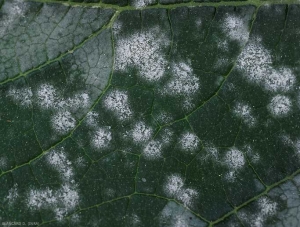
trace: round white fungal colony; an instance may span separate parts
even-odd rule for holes
[[[58,98],[57,96],[57,92],[53,85],[47,84],[42,84],[37,91],[37,97],[38,103],[41,107],[46,109],[54,107],[55,103],[56,103]]]
[[[249,105],[245,104],[237,103],[233,111],[235,115],[243,120],[245,124],[246,124],[250,127],[254,126],[256,122],[255,118],[252,115],[252,109]]]
[[[32,103],[32,99],[31,101],[33,95],[31,89],[29,88],[23,88],[19,89],[10,89],[6,95],[12,97],[13,100],[20,105],[25,107],[29,107]]]
[[[164,33],[158,28],[153,28],[148,31],[144,31],[139,33],[136,33],[125,39],[118,40],[116,44],[116,69],[121,71],[125,71],[129,66],[133,66],[138,69],[141,77],[150,82],[157,81],[163,77],[167,63],[161,51],[169,42]]]
[[[69,111],[61,111],[63,112],[59,112],[54,115],[51,120],[53,129],[59,133],[62,134],[64,134],[68,132],[73,129],[76,125],[76,120],[74,119]]]
[[[197,149],[198,145],[200,140],[199,139],[194,133],[188,132],[182,135],[179,143],[180,143],[181,148],[186,151],[193,151]]]
[[[91,111],[92,112],[88,112],[88,114],[86,116],[86,123],[90,126],[95,127],[97,124],[97,119],[99,115],[97,112]]]
[[[99,149],[108,147],[112,139],[112,135],[110,130],[106,128],[99,128],[95,133],[92,139],[92,143],[94,147]]]
[[[229,168],[237,170],[243,167],[245,163],[245,159],[243,153],[237,149],[236,148],[232,148],[226,153],[225,158],[225,162],[228,166]]]
[[[185,189],[181,190],[178,196],[178,200],[180,200],[183,204],[185,206],[191,206],[194,199],[194,198],[198,196],[198,192],[192,189],[188,188],[189,189]]]
[[[196,77],[193,73],[191,66],[186,63],[182,62],[179,63],[172,66],[172,74],[173,72],[172,79],[167,83],[166,88],[166,93],[172,95],[189,95],[193,94],[198,91],[200,86],[199,83],[199,78]]]
[[[47,160],[49,163],[51,165],[61,174],[64,180],[70,180],[70,178],[72,178],[74,174],[73,171],[71,164],[71,163],[67,158],[65,153],[61,151],[59,152],[55,151],[51,151],[47,156]]]
[[[134,7],[138,9],[143,8],[147,6],[155,3],[155,1],[151,0],[135,0],[133,4]]]
[[[296,82],[296,78],[290,69],[286,68],[282,68],[276,69],[272,66],[272,58],[270,52],[261,45],[259,39],[258,41],[249,43],[244,49],[240,55],[237,62],[237,68],[243,72],[245,77],[252,82],[257,84],[267,91],[276,92],[287,92],[291,90],[294,86]]]
[[[271,216],[275,214],[276,214],[277,208],[277,203],[272,201],[267,197],[260,197],[258,201],[258,205],[261,211],[261,214],[265,216]]]
[[[147,141],[151,138],[153,131],[150,127],[146,126],[147,125],[143,122],[139,122],[137,123],[136,123],[132,131],[132,137],[135,142],[139,143]]]
[[[104,103],[105,107],[109,110],[115,113],[120,120],[124,120],[128,119],[132,116],[132,112],[130,108],[128,99],[128,95],[126,91],[114,90],[115,91],[111,91],[107,97],[105,98]]]
[[[177,174],[173,174],[167,178],[167,181],[164,190],[166,194],[170,196],[174,196],[184,185],[183,179],[178,175]]]
[[[222,24],[222,26],[223,30],[230,39],[240,42],[242,44],[243,44],[247,41],[249,37],[249,33],[248,24],[244,19],[236,16],[227,16],[224,20]]]
[[[161,151],[162,145],[159,141],[155,141],[153,140],[149,142],[144,149],[143,152],[144,157],[149,160],[153,160],[161,157]]]
[[[285,116],[291,111],[292,103],[289,97],[282,95],[275,95],[271,100],[271,101],[268,106],[268,109],[274,117],[283,117]]]

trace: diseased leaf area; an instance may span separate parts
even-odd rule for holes
[[[126,7],[102,5],[98,7],[76,6],[71,4],[14,1],[8,0],[2,3],[0,17],[0,194],[0,221],[3,226],[11,226],[13,222],[34,223],[39,226],[182,226],[202,227],[263,226],[299,226],[300,214],[300,124],[300,67],[300,4],[295,4],[249,4],[243,3],[189,6],[169,5],[165,8],[159,4],[152,7],[150,2],[126,3]]]

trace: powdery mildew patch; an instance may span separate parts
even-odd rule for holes
[[[18,89],[12,88],[8,91],[7,96],[12,98],[15,102],[15,103],[20,105],[24,107],[30,107],[32,103],[32,98],[33,94],[30,88],[24,88]]]
[[[18,191],[18,184],[14,184],[14,185],[10,190],[9,188],[8,195],[8,196],[4,199],[8,201],[8,203],[10,206],[14,204],[13,203],[17,200],[19,196]]]
[[[184,206],[190,206],[192,205],[194,200],[198,197],[198,192],[195,190],[191,188],[187,188],[184,186],[184,182],[181,176],[177,174],[173,174],[168,177],[164,186],[164,191],[168,196],[173,197],[178,200],[182,202]]]
[[[256,122],[256,120],[253,115],[252,112],[253,112],[252,108],[248,105],[247,104],[237,103],[234,108],[233,111],[236,116],[242,119],[244,123],[250,127],[254,126]]]
[[[103,128],[98,128],[94,134],[92,138],[92,144],[96,149],[100,149],[107,148],[109,146],[112,139],[112,134],[110,128],[111,127],[101,127]]]
[[[272,59],[271,53],[266,48],[265,49],[258,38],[248,44],[244,49],[238,58],[237,65],[237,69],[243,72],[243,76],[253,83],[257,84],[267,91],[274,92],[287,92],[291,90],[294,86],[296,82],[296,78],[290,69],[282,67],[276,70],[272,65],[273,64]]]
[[[193,133],[189,132],[185,132],[187,133],[182,134],[180,139],[179,142],[181,148],[185,151],[193,152],[194,151],[197,149],[200,141],[198,137]]]
[[[268,105],[268,109],[273,116],[276,117],[284,117],[290,112],[292,107],[292,103],[289,97],[282,95],[277,95],[273,97]]]
[[[135,33],[129,37],[117,40],[116,45],[116,70],[125,71],[130,67],[134,67],[139,70],[139,75],[147,81],[152,82],[157,81],[163,77],[167,65],[167,61],[163,55],[162,50],[170,43],[166,35],[163,31],[157,27],[155,27],[147,31],[143,31]]]
[[[244,212],[239,212],[238,215],[240,219],[246,223],[249,223],[251,227],[261,227],[265,226],[265,221],[270,217],[274,216],[276,213],[278,208],[278,204],[275,202],[270,200],[268,197],[264,196],[260,198],[259,198],[257,202],[256,201],[257,207],[257,212],[253,213],[255,214],[251,214]]]
[[[143,8],[149,5],[151,5],[157,3],[153,0],[135,0],[133,4],[134,7],[138,9]]]
[[[134,142],[139,143],[145,142],[149,140],[152,136],[153,132],[152,128],[146,125],[144,122],[140,121],[141,122],[136,123],[132,131],[132,137],[134,141]]]
[[[224,33],[232,40],[237,41],[242,45],[247,42],[247,41],[249,37],[248,21],[243,18],[231,15],[227,15],[222,24],[222,28]]]
[[[126,120],[132,117],[133,114],[130,107],[128,97],[127,91],[115,90],[113,90],[105,97],[104,104],[105,107],[116,115],[119,119],[120,120]]]
[[[52,210],[55,214],[57,220],[62,220],[71,211],[75,209],[79,203],[79,195],[77,187],[73,178],[74,174],[72,164],[67,158],[67,157],[63,150],[59,151],[52,150],[47,156],[48,163],[60,173],[63,181],[64,181],[62,185],[59,189],[55,190],[48,187],[44,189],[31,189],[28,194],[27,205],[30,209],[35,210],[44,209],[48,209]]]
[[[76,121],[69,111],[63,111],[56,113],[53,117],[52,115],[51,124],[52,122],[52,127],[57,133],[61,134],[65,134],[69,132],[73,129],[74,129],[76,125]]]
[[[151,140],[145,147],[143,151],[143,155],[146,159],[151,160],[155,160],[161,157],[162,157],[162,153],[161,155],[162,149],[162,143],[159,141]]]
[[[230,169],[237,170],[242,168],[245,164],[246,163],[244,155],[242,152],[235,148],[231,148],[226,154],[224,160],[224,161]]]
[[[96,126],[98,122],[97,123],[97,119],[99,115],[97,112],[93,111],[89,112],[88,112],[86,116],[86,121],[85,121],[89,126],[94,127]]]

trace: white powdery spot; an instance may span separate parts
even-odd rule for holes
[[[236,176],[236,171],[230,171],[225,174],[225,179],[229,182],[234,182],[236,180],[237,174]]]
[[[18,191],[18,184],[14,184],[14,185],[10,190],[9,188],[8,195],[6,198],[7,201],[8,199],[8,204],[11,205],[16,201],[19,196]]]
[[[47,109],[55,107],[55,105],[58,99],[57,94],[57,92],[53,85],[47,84],[42,84],[37,91],[37,99],[39,103],[39,105],[43,108]]]
[[[133,4],[134,7],[138,9],[143,8],[147,6],[155,3],[155,1],[151,0],[135,0]]]
[[[99,115],[99,114],[93,111],[89,112],[86,116],[86,123],[90,126],[95,127],[97,124],[97,119]]]
[[[62,106],[67,105],[65,106],[73,109],[76,110],[80,108],[84,108],[88,107],[90,103],[90,99],[88,94],[87,93],[84,93],[80,94],[76,94],[73,98],[69,98],[65,101],[62,101],[61,104]]]
[[[205,149],[206,153],[205,151],[206,154],[200,158],[203,160],[206,160],[211,159],[217,161],[219,161],[219,153],[218,149],[214,146],[212,145],[208,145]]]
[[[108,147],[112,138],[112,132],[111,134],[110,128],[106,127],[108,128],[99,128],[95,133],[93,136],[92,140],[92,144],[95,148],[99,149]]]
[[[65,216],[77,206],[79,202],[79,195],[76,189],[76,186],[72,186],[67,184],[64,184],[59,190],[55,191],[48,188],[44,190],[36,190],[34,189],[30,190],[29,195],[27,202],[28,207],[33,210],[40,210],[41,208],[46,209],[53,209],[56,215],[56,219],[58,220],[62,220]]]
[[[67,158],[65,153],[62,151],[52,151],[47,155],[47,159],[48,163],[54,167],[61,175],[64,180],[69,181],[70,181],[73,176],[74,175],[73,170],[71,163]]]
[[[167,63],[162,53],[162,49],[167,46],[169,42],[164,33],[158,28],[153,28],[148,31],[144,31],[139,33],[134,34],[125,39],[118,40],[116,44],[116,69],[122,71],[126,71],[130,67],[134,67],[138,69],[141,77],[150,82],[157,81],[163,77]]]
[[[26,88],[16,89],[13,88],[8,91],[7,96],[11,97],[16,103],[22,106],[27,107],[31,106],[32,102],[32,98],[33,94],[30,88]]]
[[[162,145],[159,141],[156,141],[152,140],[146,145],[143,151],[143,154],[146,159],[150,160],[154,160],[161,157],[161,153]]]
[[[258,204],[261,211],[261,214],[264,216],[271,216],[276,214],[277,208],[277,203],[272,201],[268,198],[266,197],[262,197],[258,200]]]
[[[198,137],[193,133],[189,132],[187,132],[182,135],[179,142],[182,149],[186,151],[195,151],[197,148],[200,141]]]
[[[225,156],[225,162],[228,166],[230,168],[234,170],[237,170],[241,168],[245,165],[245,160],[244,156],[242,152],[235,148],[233,148],[228,151],[227,152]]]
[[[271,100],[271,101],[268,106],[268,109],[274,117],[283,117],[285,116],[291,111],[292,103],[289,97],[282,95],[275,95]]]
[[[252,114],[252,109],[249,105],[240,103],[239,104],[238,102],[233,111],[235,115],[243,120],[245,124],[246,124],[250,127],[254,126],[256,122],[256,121]]]
[[[193,73],[191,66],[186,63],[182,62],[173,65],[172,70],[173,73],[172,78],[167,84],[166,87],[166,93],[170,95],[191,95],[195,93],[199,90],[200,85],[199,82],[199,78],[196,77]]]
[[[173,174],[167,178],[167,181],[164,187],[164,189],[165,193],[169,196],[174,197],[178,200],[182,202],[184,206],[190,206],[194,203],[193,202],[198,195],[198,192],[193,189],[184,187],[184,182],[182,178],[178,175],[177,174]]]
[[[230,39],[240,42],[243,45],[248,40],[249,36],[249,32],[248,28],[247,21],[244,21],[243,18],[238,17],[230,15],[225,18],[222,25],[223,25],[223,30]]]
[[[271,53],[266,49],[262,45],[260,40],[256,40],[256,43],[252,42],[248,44],[240,55],[237,62],[237,68],[244,73],[244,76],[250,81],[261,86],[261,87],[267,91],[276,92],[287,92],[291,90],[294,86],[296,82],[296,78],[290,69],[281,67],[283,68],[275,69],[272,65],[272,60]]]
[[[124,120],[128,119],[132,117],[132,112],[130,108],[128,99],[128,95],[126,91],[115,90],[111,92],[110,92],[108,96],[105,98],[104,103],[105,107],[109,110],[115,113],[120,120]]]
[[[59,133],[61,134],[65,134],[71,130],[76,126],[76,120],[74,119],[69,111],[62,111],[64,112],[59,112],[53,116],[51,120],[53,129]]]
[[[136,123],[132,131],[132,137],[135,142],[139,143],[148,141],[151,137],[153,132],[152,128],[147,126],[144,122],[140,122]]]

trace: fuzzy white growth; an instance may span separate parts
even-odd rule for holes
[[[90,126],[95,127],[97,124],[97,119],[99,115],[99,114],[93,111],[89,112],[86,116],[86,123]]]
[[[275,214],[276,214],[277,208],[277,203],[270,200],[269,198],[265,197],[261,197],[258,201],[258,205],[261,211],[261,214],[264,216],[271,216]]]
[[[28,194],[27,205],[30,209],[35,210],[46,209],[50,209],[54,211],[57,220],[62,220],[71,211],[75,209],[79,202],[79,196],[77,186],[74,181],[73,176],[74,176],[73,171],[72,163],[67,159],[66,154],[62,151],[56,151],[54,150],[48,154],[47,159],[48,163],[59,172],[61,176],[64,181],[64,183],[59,189],[55,190],[48,188],[40,190],[36,189],[31,189]]]
[[[230,168],[234,170],[237,170],[241,168],[245,165],[245,160],[244,156],[242,152],[235,148],[233,148],[228,151],[227,152],[225,156],[225,162],[228,166]]]
[[[216,161],[219,161],[219,153],[218,149],[214,146],[213,145],[209,145],[209,146],[205,148],[206,153],[204,157],[202,157],[203,160],[212,159]]]
[[[130,118],[131,116],[132,118],[132,112],[130,108],[128,99],[128,95],[126,91],[115,90],[111,92],[110,92],[108,96],[105,98],[104,103],[105,107],[109,110],[115,113],[120,120],[125,120]]]
[[[62,220],[68,213],[70,211],[74,209],[78,204],[79,200],[79,196],[77,190],[73,187],[67,184],[64,184],[59,190],[55,191],[48,188],[44,190],[30,190],[29,195],[28,202],[27,206],[31,209],[36,210],[43,208],[53,209],[55,213],[58,220]]]
[[[149,160],[154,160],[161,157],[161,153],[162,145],[159,141],[155,141],[153,140],[149,142],[144,149],[143,152],[144,157]]]
[[[11,97],[16,103],[22,106],[27,107],[31,106],[32,102],[32,98],[33,94],[30,88],[26,88],[16,89],[13,88],[8,91],[7,96]]]
[[[199,139],[194,133],[188,132],[182,135],[179,142],[181,147],[184,151],[195,151],[197,148],[200,140]]]
[[[249,32],[247,22],[242,18],[230,15],[225,18],[222,25],[223,25],[223,30],[229,38],[235,41],[237,41],[243,44],[248,41],[249,36]]]
[[[199,80],[193,73],[191,66],[186,63],[182,62],[173,65],[172,70],[173,74],[172,78],[168,83],[166,86],[166,90],[167,94],[174,95],[191,95],[195,93],[199,90],[200,84],[199,85]]]
[[[138,9],[143,8],[147,6],[155,3],[155,1],[151,0],[135,0],[133,4],[134,7]]]
[[[109,128],[99,128],[95,133],[94,137],[93,135],[92,144],[93,146],[98,149],[105,148],[109,146],[111,139],[112,141],[112,136],[111,132]]]
[[[56,102],[57,102],[58,97],[57,96],[57,92],[53,85],[47,84],[42,84],[38,90],[37,93],[37,98],[40,106],[43,108],[47,109],[52,108],[54,107]]]
[[[59,152],[54,151],[54,152],[49,153],[48,157],[47,155],[47,160],[49,164],[55,168],[61,175],[63,179],[69,181],[73,176],[73,170],[71,164],[71,163],[67,158],[64,152],[61,151]]]
[[[259,40],[256,40],[256,43],[252,42],[248,44],[240,55],[237,62],[237,68],[243,72],[245,77],[250,81],[259,85],[267,91],[276,92],[286,92],[291,90],[294,86],[296,82],[296,78],[290,69],[281,67],[277,71],[272,65],[272,60],[271,55],[269,51],[263,47]]]
[[[282,95],[275,95],[271,100],[271,101],[268,106],[268,109],[274,117],[283,117],[285,116],[291,111],[292,103],[289,97]]]
[[[59,133],[60,134],[65,134],[72,130],[76,125],[76,120],[74,119],[69,111],[61,111],[63,112],[59,112],[54,115],[51,120],[53,129]]]
[[[181,201],[184,205],[185,206],[190,206],[192,205],[195,198],[197,198],[198,194],[198,192],[193,189],[184,187],[184,182],[182,178],[178,175],[177,174],[173,174],[167,178],[167,181],[164,187],[164,190],[167,195],[171,197],[175,197],[177,200]]]
[[[141,77],[150,82],[156,81],[162,78],[164,74],[167,63],[161,51],[169,42],[164,33],[158,28],[152,28],[152,29],[138,33],[136,33],[125,39],[118,40],[116,44],[116,69],[121,71],[125,71],[130,67],[134,67],[138,69]]]
[[[246,124],[250,127],[254,126],[256,122],[256,121],[252,114],[252,109],[249,105],[240,103],[239,104],[238,102],[233,111],[235,115],[243,120],[245,124]]]
[[[16,201],[19,196],[18,191],[18,184],[14,184],[12,188],[10,190],[9,188],[8,195],[6,198],[8,200],[8,204],[11,205]]]
[[[132,131],[132,137],[135,142],[139,143],[148,141],[151,137],[153,132],[152,128],[147,126],[144,122],[140,122],[136,123]]]

